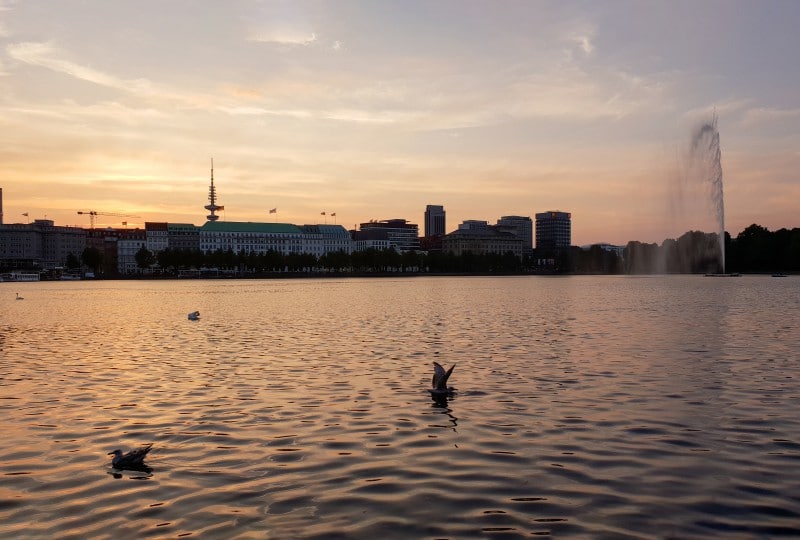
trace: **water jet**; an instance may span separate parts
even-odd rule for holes
[[[717,125],[717,116],[715,112],[709,121],[703,123],[695,129],[692,135],[689,154],[689,168],[691,179],[707,186],[710,205],[713,211],[717,227],[719,264],[722,274],[725,274],[725,236],[723,182],[723,176],[721,162],[720,137]]]

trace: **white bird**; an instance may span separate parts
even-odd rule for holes
[[[21,297],[17,291],[16,296],[16,300],[24,300],[24,297]]]
[[[113,455],[112,462],[112,467],[120,470],[125,469],[140,469],[145,466],[143,461],[152,447],[152,442],[137,449],[132,450],[125,454],[118,448],[107,455]]]
[[[434,372],[432,380],[432,386],[431,393],[437,395],[446,395],[448,392],[447,382],[455,366],[455,363],[446,371],[441,365],[434,361],[433,363],[434,367]]]
[[[194,321],[199,320],[200,316],[200,312],[199,311],[195,311],[188,314],[188,320],[192,320]]]

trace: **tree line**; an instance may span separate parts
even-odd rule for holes
[[[585,249],[577,247],[545,252],[538,249],[521,258],[510,252],[503,254],[485,254],[466,252],[460,255],[449,252],[398,252],[393,249],[370,249],[349,253],[342,251],[328,253],[319,257],[306,253],[284,254],[274,250],[263,253],[225,251],[203,252],[198,249],[167,249],[154,254],[143,247],[135,255],[138,268],[144,273],[156,268],[163,273],[176,275],[185,270],[214,269],[221,271],[258,275],[282,272],[387,273],[483,273],[512,274],[535,273],[631,274],[688,273],[721,273],[718,234],[690,230],[677,239],[666,239],[660,244],[630,241],[620,253],[597,245]],[[772,231],[753,223],[735,238],[725,233],[726,272],[800,272],[800,228]],[[88,247],[81,255],[80,262],[97,273],[116,274],[116,268],[104,268],[103,253],[96,248]],[[77,258],[72,257],[69,263],[78,264]]]
[[[631,241],[625,247],[622,264],[622,272],[630,274],[674,273],[718,273],[723,271],[720,261],[720,248],[717,234],[689,231],[679,238],[666,240],[660,245]],[[783,228],[773,232],[757,224],[752,224],[733,239],[726,231],[724,240],[725,252],[725,273],[752,273],[795,272],[800,271],[800,228],[787,229]]]

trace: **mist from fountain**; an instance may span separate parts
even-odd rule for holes
[[[723,176],[721,162],[720,137],[717,127],[717,117],[715,112],[709,121],[703,123],[693,131],[689,152],[689,173],[691,181],[696,181],[703,185],[707,186],[710,204],[716,220],[718,238],[720,265],[723,275],[725,271],[725,231],[723,185]]]

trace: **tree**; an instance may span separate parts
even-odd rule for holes
[[[135,259],[138,267],[141,269],[148,269],[153,266],[156,262],[156,256],[144,246],[142,246],[135,255]]]
[[[91,246],[84,249],[81,255],[81,259],[82,263],[96,273],[97,273],[103,261],[103,253],[95,247]]]
[[[67,269],[76,269],[80,267],[81,263],[77,256],[74,253],[70,252],[67,256],[65,265]]]

